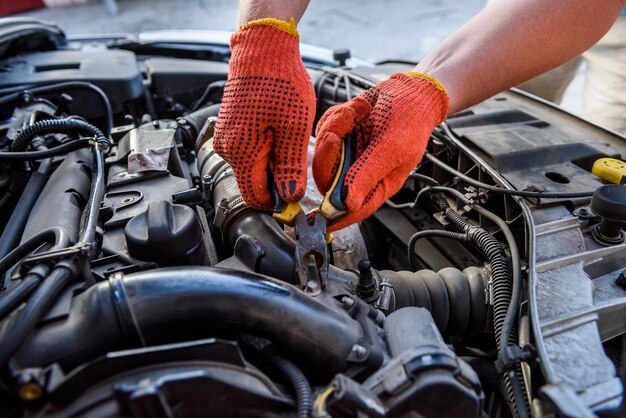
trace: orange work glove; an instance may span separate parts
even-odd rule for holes
[[[380,83],[349,102],[329,108],[318,122],[313,163],[313,175],[319,191],[323,194],[330,188],[340,160],[340,147],[343,137],[356,130],[356,159],[347,172],[342,193],[349,214],[337,223],[329,227],[330,231],[339,229],[362,220],[372,214],[391,196],[400,190],[405,180],[421,159],[433,128],[446,118],[448,109],[448,97],[444,87],[433,77],[422,73],[395,73],[391,78]]]
[[[274,161],[273,176],[280,195],[287,202],[297,201],[304,195],[307,175],[307,150],[315,112],[315,95],[311,80],[303,65],[299,51],[299,37],[293,19],[289,22],[268,18],[252,21],[242,26],[231,38],[231,58],[229,64],[229,73],[214,135],[214,148],[233,168],[243,199],[248,205],[260,209],[272,209],[273,203],[268,190],[267,170],[270,159]]]

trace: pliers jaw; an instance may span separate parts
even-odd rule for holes
[[[283,201],[273,178],[273,164],[271,160],[268,169],[268,190],[272,193],[274,205],[273,212],[273,217],[283,224],[295,227],[296,236],[296,273],[302,289],[313,296],[320,293],[326,288],[329,268],[329,252],[327,244],[332,241],[332,235],[326,233],[327,225],[335,223],[347,215],[347,208],[344,199],[344,193],[343,188],[347,173],[355,158],[356,137],[353,133],[346,136],[341,143],[341,149],[339,166],[330,188],[325,194],[320,208],[306,215],[298,202],[290,203]]]
[[[319,294],[326,287],[329,267],[329,259],[328,248],[325,235],[327,220],[321,213],[315,213],[308,219],[304,212],[295,217],[294,225],[295,229],[297,246],[296,247],[296,271],[301,288],[306,292],[313,295]],[[308,223],[310,219],[313,223]]]

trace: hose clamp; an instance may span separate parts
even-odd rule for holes
[[[129,301],[124,283],[124,275],[120,271],[109,276],[108,280],[112,303],[120,324],[122,328],[122,332],[126,338],[140,342],[142,346],[146,346],[145,340],[142,334],[131,305]]]

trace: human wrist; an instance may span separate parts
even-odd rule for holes
[[[294,20],[287,22],[271,18],[248,22],[232,35],[230,40],[231,52],[231,58],[229,64],[229,70],[231,74],[241,76],[259,74],[281,77],[300,69],[302,65],[299,49],[299,39]]]
[[[441,122],[447,117],[449,108],[449,98],[446,87],[434,76],[425,73],[412,71],[413,72],[397,73],[390,78],[400,84],[396,87],[397,95],[405,96],[397,102],[419,110],[423,116],[430,115],[435,125]]]
[[[266,18],[273,18],[287,22],[293,18],[297,24],[304,13],[309,3],[309,0],[240,0],[239,21],[240,26],[253,21]]]
[[[239,27],[238,32],[257,27],[270,27],[278,30],[293,36],[299,40],[299,34],[296,28],[296,21],[292,18],[288,19],[287,21],[275,18],[267,18],[263,18],[257,19],[247,22]]]

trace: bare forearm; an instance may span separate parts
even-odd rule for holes
[[[622,10],[626,1],[620,0],[563,0],[557,1],[535,0],[508,0],[491,4],[427,55],[417,66],[416,70],[434,76],[441,81],[448,91],[450,99],[449,113],[453,113],[479,102],[499,92],[553,68],[577,56],[592,45],[606,33]]]
[[[310,0],[240,0],[239,17],[239,26],[250,21],[265,18],[274,18],[286,21],[293,18],[297,23],[304,13],[308,5]]]

